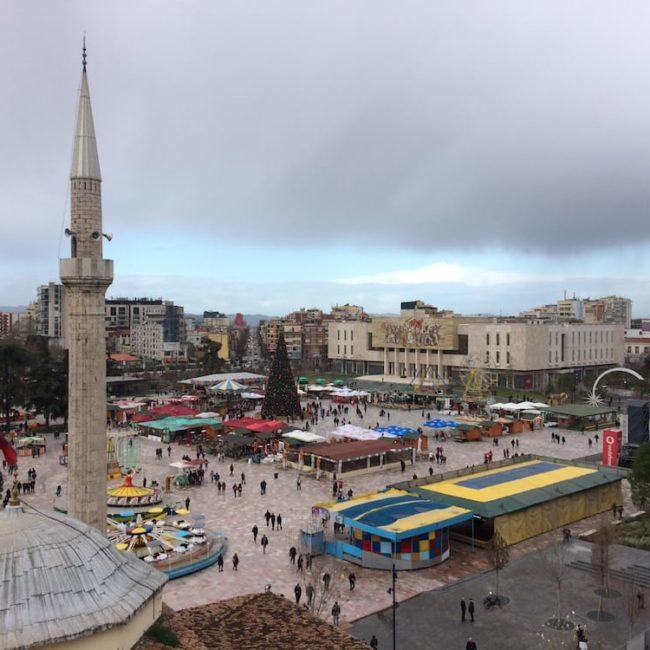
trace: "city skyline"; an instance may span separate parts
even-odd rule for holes
[[[65,222],[71,134],[74,128],[70,98],[76,96],[82,33],[88,33],[89,75],[104,185],[105,229],[116,234],[104,253],[115,261],[115,283],[107,296],[163,295],[194,313],[209,309],[280,315],[302,307],[361,304],[371,313],[395,313],[403,300],[416,299],[461,313],[511,314],[573,294],[583,298],[615,294],[632,298],[636,317],[650,313],[648,246],[645,223],[650,200],[647,186],[650,89],[636,71],[650,50],[644,31],[650,8],[633,2],[624,14],[608,2],[586,15],[579,2],[535,7],[506,2],[472,10],[442,3],[373,4],[372,15],[362,3],[331,3],[326,7],[306,7],[296,2],[244,7],[196,2],[190,8],[173,5],[78,3],[43,4],[37,17],[19,2],[1,8],[3,53],[0,64],[9,99],[3,107],[3,188],[0,205],[6,224],[1,268],[0,302],[11,306],[32,301],[37,286],[57,279],[58,258],[66,256]]]

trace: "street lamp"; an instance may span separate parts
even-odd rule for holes
[[[393,556],[392,571],[392,586],[388,588],[387,592],[392,595],[392,628],[393,646],[393,650],[396,650],[396,610],[399,604],[396,600],[396,587],[397,573],[395,564],[394,559],[394,543],[392,543]]]

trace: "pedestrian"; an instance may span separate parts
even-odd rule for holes
[[[275,513],[272,513],[271,516],[271,523],[272,531],[276,530],[275,529],[276,519]]]
[[[355,572],[350,571],[349,575],[349,579],[350,591],[353,591],[355,587],[356,581],[356,577],[354,573]]]
[[[267,484],[265,480],[263,480],[260,482],[260,486],[261,494],[262,496],[266,494],[266,490]]]
[[[432,466],[429,466],[428,472],[429,470],[429,476],[433,476],[434,472],[434,470]]]
[[[464,599],[461,599],[460,603],[461,613],[461,622],[465,622],[466,618],[466,611],[467,607],[466,603]]]
[[[142,484],[143,488],[146,488],[147,484],[147,479],[148,478],[144,477],[143,478]]]
[[[241,497],[242,495],[242,485],[240,482],[237,487],[237,496]]]
[[[265,512],[264,519],[265,517],[267,527],[269,526],[271,517],[271,514],[267,508],[266,514]]]
[[[266,548],[269,542],[269,541],[266,535],[264,534],[261,539],[261,544],[263,548],[263,552],[265,555],[266,551]]]
[[[306,585],[306,589],[307,603],[308,607],[311,607],[313,601],[314,591],[314,587],[310,584]]]
[[[231,463],[229,467],[230,474],[231,478],[234,474],[234,465]]]
[[[331,576],[329,573],[325,572],[322,578],[324,585],[325,590],[328,591],[329,589],[330,584],[331,580]]]
[[[255,545],[257,542],[257,538],[259,530],[257,526],[258,525],[254,525],[252,529],[252,532]]]
[[[298,557],[297,564],[297,571],[302,573],[304,564],[303,556],[301,553]]]
[[[611,509],[613,518],[616,519],[617,511],[617,505],[616,503],[612,503]]]
[[[622,520],[624,508],[623,509],[623,505],[619,505],[621,506],[618,506],[618,516],[619,520]]]
[[[232,560],[233,566],[233,571],[238,571],[238,569],[239,559],[237,554],[236,552],[233,556]]]
[[[171,453],[172,449],[171,446],[168,446],[167,448],[168,454],[168,458],[171,457]]]
[[[282,528],[282,518],[281,514],[278,514],[276,518],[277,528],[279,530],[283,529]]]
[[[377,650],[378,648],[378,641],[375,635],[373,634],[369,642],[370,648],[374,649],[372,650]]]
[[[62,486],[60,485],[58,485],[56,489],[56,497],[60,497],[62,492]]]
[[[295,564],[296,562],[297,549],[293,545],[289,550],[290,563]]]
[[[301,596],[302,594],[302,590],[301,585],[297,583],[294,588],[294,592],[296,601],[296,604],[299,605]]]
[[[477,646],[476,642],[471,638],[473,637],[469,637],[467,642],[466,645],[466,650],[477,650]]]
[[[301,491],[301,478],[302,477],[298,476],[296,482],[296,487],[297,491]]]
[[[236,499],[238,490],[237,484],[233,484],[233,490],[234,496]]]
[[[405,462],[401,459],[400,460],[400,464],[401,472],[404,472],[406,467],[406,466]]]
[[[241,482],[242,484],[246,484],[245,474],[243,471],[241,474]]]
[[[471,622],[474,622],[474,615],[475,609],[474,602],[472,598],[469,599],[468,610],[468,614],[469,612]]]
[[[220,572],[224,571],[223,570],[224,562],[222,553],[219,553],[217,560],[218,570]]]
[[[332,608],[331,613],[333,618],[333,622],[335,626],[339,626],[339,618],[341,610],[337,600],[335,602]]]
[[[190,507],[190,497],[187,497],[185,500],[185,509],[189,511]]]

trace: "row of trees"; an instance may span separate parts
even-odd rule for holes
[[[33,409],[45,417],[47,426],[52,418],[67,418],[68,373],[67,352],[58,348],[50,348],[46,338],[31,335],[25,341],[5,340],[0,341],[0,412],[4,420],[6,430],[9,430],[12,411],[18,407]]]

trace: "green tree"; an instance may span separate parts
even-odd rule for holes
[[[46,338],[34,336],[28,339],[27,346],[31,353],[32,362],[27,377],[26,403],[45,417],[46,424],[49,428],[50,418],[66,418],[68,402],[68,381],[67,352],[59,348],[51,349]]]
[[[31,358],[30,353],[22,346],[12,341],[0,341],[0,411],[5,418],[5,430],[10,431],[11,412],[13,407],[25,405],[26,389],[26,376]]]
[[[224,361],[219,356],[219,352],[221,349],[221,343],[207,339],[202,355],[201,364],[202,371],[206,374],[213,374],[218,372],[223,369]]]
[[[265,398],[262,407],[262,417],[277,416],[283,416],[298,417],[302,413],[296,385],[288,357],[284,335],[280,333],[267,384]]]
[[[632,499],[635,505],[641,509],[645,509],[646,505],[650,502],[650,443],[643,443],[638,449],[635,455],[630,479]]]
[[[495,594],[498,600],[499,590],[499,571],[503,569],[508,564],[510,559],[509,554],[509,548],[506,540],[500,533],[499,531],[495,531],[491,541],[487,547],[487,553],[488,559],[495,572],[496,581]]]

